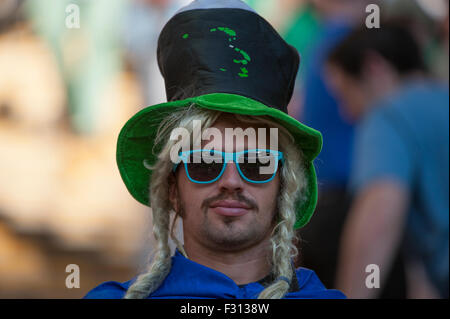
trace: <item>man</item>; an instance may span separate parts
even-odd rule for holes
[[[152,207],[157,252],[147,271],[126,283],[107,282],[88,292],[87,298],[342,298],[343,293],[325,288],[313,271],[302,268],[295,270],[292,265],[295,254],[295,230],[309,222],[317,201],[317,184],[312,161],[320,151],[322,141],[320,133],[301,124],[286,113],[300,60],[297,51],[287,44],[266,21],[240,0],[198,0],[181,9],[166,25],[160,35],[158,47],[158,62],[165,81],[168,102],[144,109],[128,121],[119,135],[117,161],[121,175],[129,191],[138,201]],[[184,246],[173,234],[174,222],[170,225],[170,213],[183,219]],[[169,235],[178,249],[172,257],[169,247]]]
[[[380,286],[384,285],[397,247],[402,247],[407,267],[407,284],[410,297],[448,297],[449,251],[449,209],[448,202],[449,180],[449,99],[448,84],[438,83],[427,76],[419,47],[406,29],[394,23],[384,23],[380,29],[362,29],[355,32],[336,48],[329,58],[328,71],[330,82],[340,97],[346,113],[358,122],[351,186],[355,197],[341,242],[341,251],[337,285],[350,297],[361,298],[375,297],[378,291],[367,285],[366,276],[375,275],[373,268],[365,269],[369,265],[375,264],[379,269],[381,278]]]

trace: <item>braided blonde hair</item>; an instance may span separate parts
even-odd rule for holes
[[[223,112],[201,108],[193,104],[191,106],[182,108],[172,113],[160,124],[154,145],[163,144],[156,163],[151,169],[153,170],[150,188],[150,194],[153,219],[153,231],[157,246],[155,256],[145,272],[139,275],[127,291],[124,298],[146,298],[160,286],[171,270],[171,255],[169,245],[169,235],[180,252],[187,258],[188,257],[183,247],[174,234],[174,226],[178,216],[171,205],[169,198],[169,178],[173,165],[170,159],[170,149],[176,142],[168,138],[173,128],[178,127],[186,128],[192,136],[193,120],[200,120],[204,129],[211,127]],[[271,260],[272,270],[275,280],[259,294],[258,299],[274,299],[281,298],[289,291],[289,283],[279,278],[287,278],[290,282],[295,274],[290,261],[297,256],[298,251],[295,245],[297,239],[294,227],[296,219],[296,202],[305,199],[306,181],[301,151],[295,145],[295,140],[287,130],[268,116],[252,116],[233,114],[239,121],[254,123],[264,123],[281,131],[279,138],[280,150],[285,154],[285,164],[281,167],[280,190],[277,204],[278,210],[277,216],[278,224],[274,227],[271,238],[271,246],[272,256]],[[171,214],[175,214],[175,217],[170,225]],[[194,141],[199,136],[193,136]]]

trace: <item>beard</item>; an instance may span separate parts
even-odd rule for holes
[[[244,249],[260,242],[269,236],[273,228],[278,204],[275,208],[275,212],[271,212],[272,219],[267,219],[259,218],[260,211],[256,203],[246,198],[239,194],[232,198],[244,202],[251,207],[250,213],[252,218],[247,218],[243,219],[230,216],[212,216],[212,213],[208,211],[210,204],[215,201],[230,198],[224,194],[219,195],[205,200],[201,206],[202,212],[200,217],[201,219],[200,223],[196,224],[196,237],[201,238],[204,245],[217,250],[228,251],[234,251]],[[179,208],[179,214],[183,219],[187,218],[184,202],[179,198],[180,207]]]
[[[233,217],[222,217],[218,220],[212,222],[207,213],[205,213],[204,218],[201,224],[201,231],[203,236],[217,247],[227,251],[245,248],[261,241],[267,236],[267,228],[254,220],[257,218],[253,218],[248,222],[244,223]]]

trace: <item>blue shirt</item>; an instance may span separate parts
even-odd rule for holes
[[[382,178],[389,178],[400,182],[408,189],[411,196],[410,209],[407,221],[405,246],[408,257],[423,261],[430,279],[440,291],[442,296],[448,296],[449,266],[449,91],[447,85],[430,82],[413,81],[408,83],[395,93],[371,106],[369,111],[357,128],[355,139],[355,151],[354,165],[350,185],[354,192],[360,190],[370,183]]]
[[[182,254],[176,251],[172,259],[172,266],[169,274],[158,289],[149,296],[149,299],[207,299],[211,298],[222,299],[250,299],[257,298],[258,295],[265,287],[259,282],[250,283],[245,285],[238,285],[230,278],[222,273],[185,258]],[[341,299],[346,297],[339,291],[326,289],[317,276],[314,271],[303,268],[298,268],[296,272],[298,284],[297,291],[290,292],[286,294],[285,298],[294,299]],[[95,299],[121,299],[125,294],[129,286],[136,278],[123,283],[113,281],[105,282],[88,292],[84,298]]]
[[[314,162],[316,170],[320,188],[340,186],[346,186],[349,178],[351,162],[351,154],[353,139],[353,126],[345,121],[340,113],[337,101],[335,97],[330,91],[325,79],[324,74],[325,62],[332,49],[351,31],[351,27],[344,21],[340,19],[334,19],[326,22],[320,35],[320,39],[315,48],[310,53],[311,58],[309,63],[306,67],[305,89],[305,98],[304,103],[303,116],[299,121],[320,131],[323,136],[323,149]]]

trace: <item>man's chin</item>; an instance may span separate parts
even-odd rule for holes
[[[215,234],[219,236],[230,238],[236,238],[244,236],[249,233],[254,232],[254,227],[256,226],[256,222],[248,218],[223,217],[216,219],[210,224],[210,232]]]
[[[204,229],[205,234],[208,239],[223,248],[230,249],[238,249],[239,247],[246,246],[256,239],[255,237],[257,237],[254,230],[255,223],[252,228],[252,224],[242,220],[225,218],[224,219],[210,223]]]

